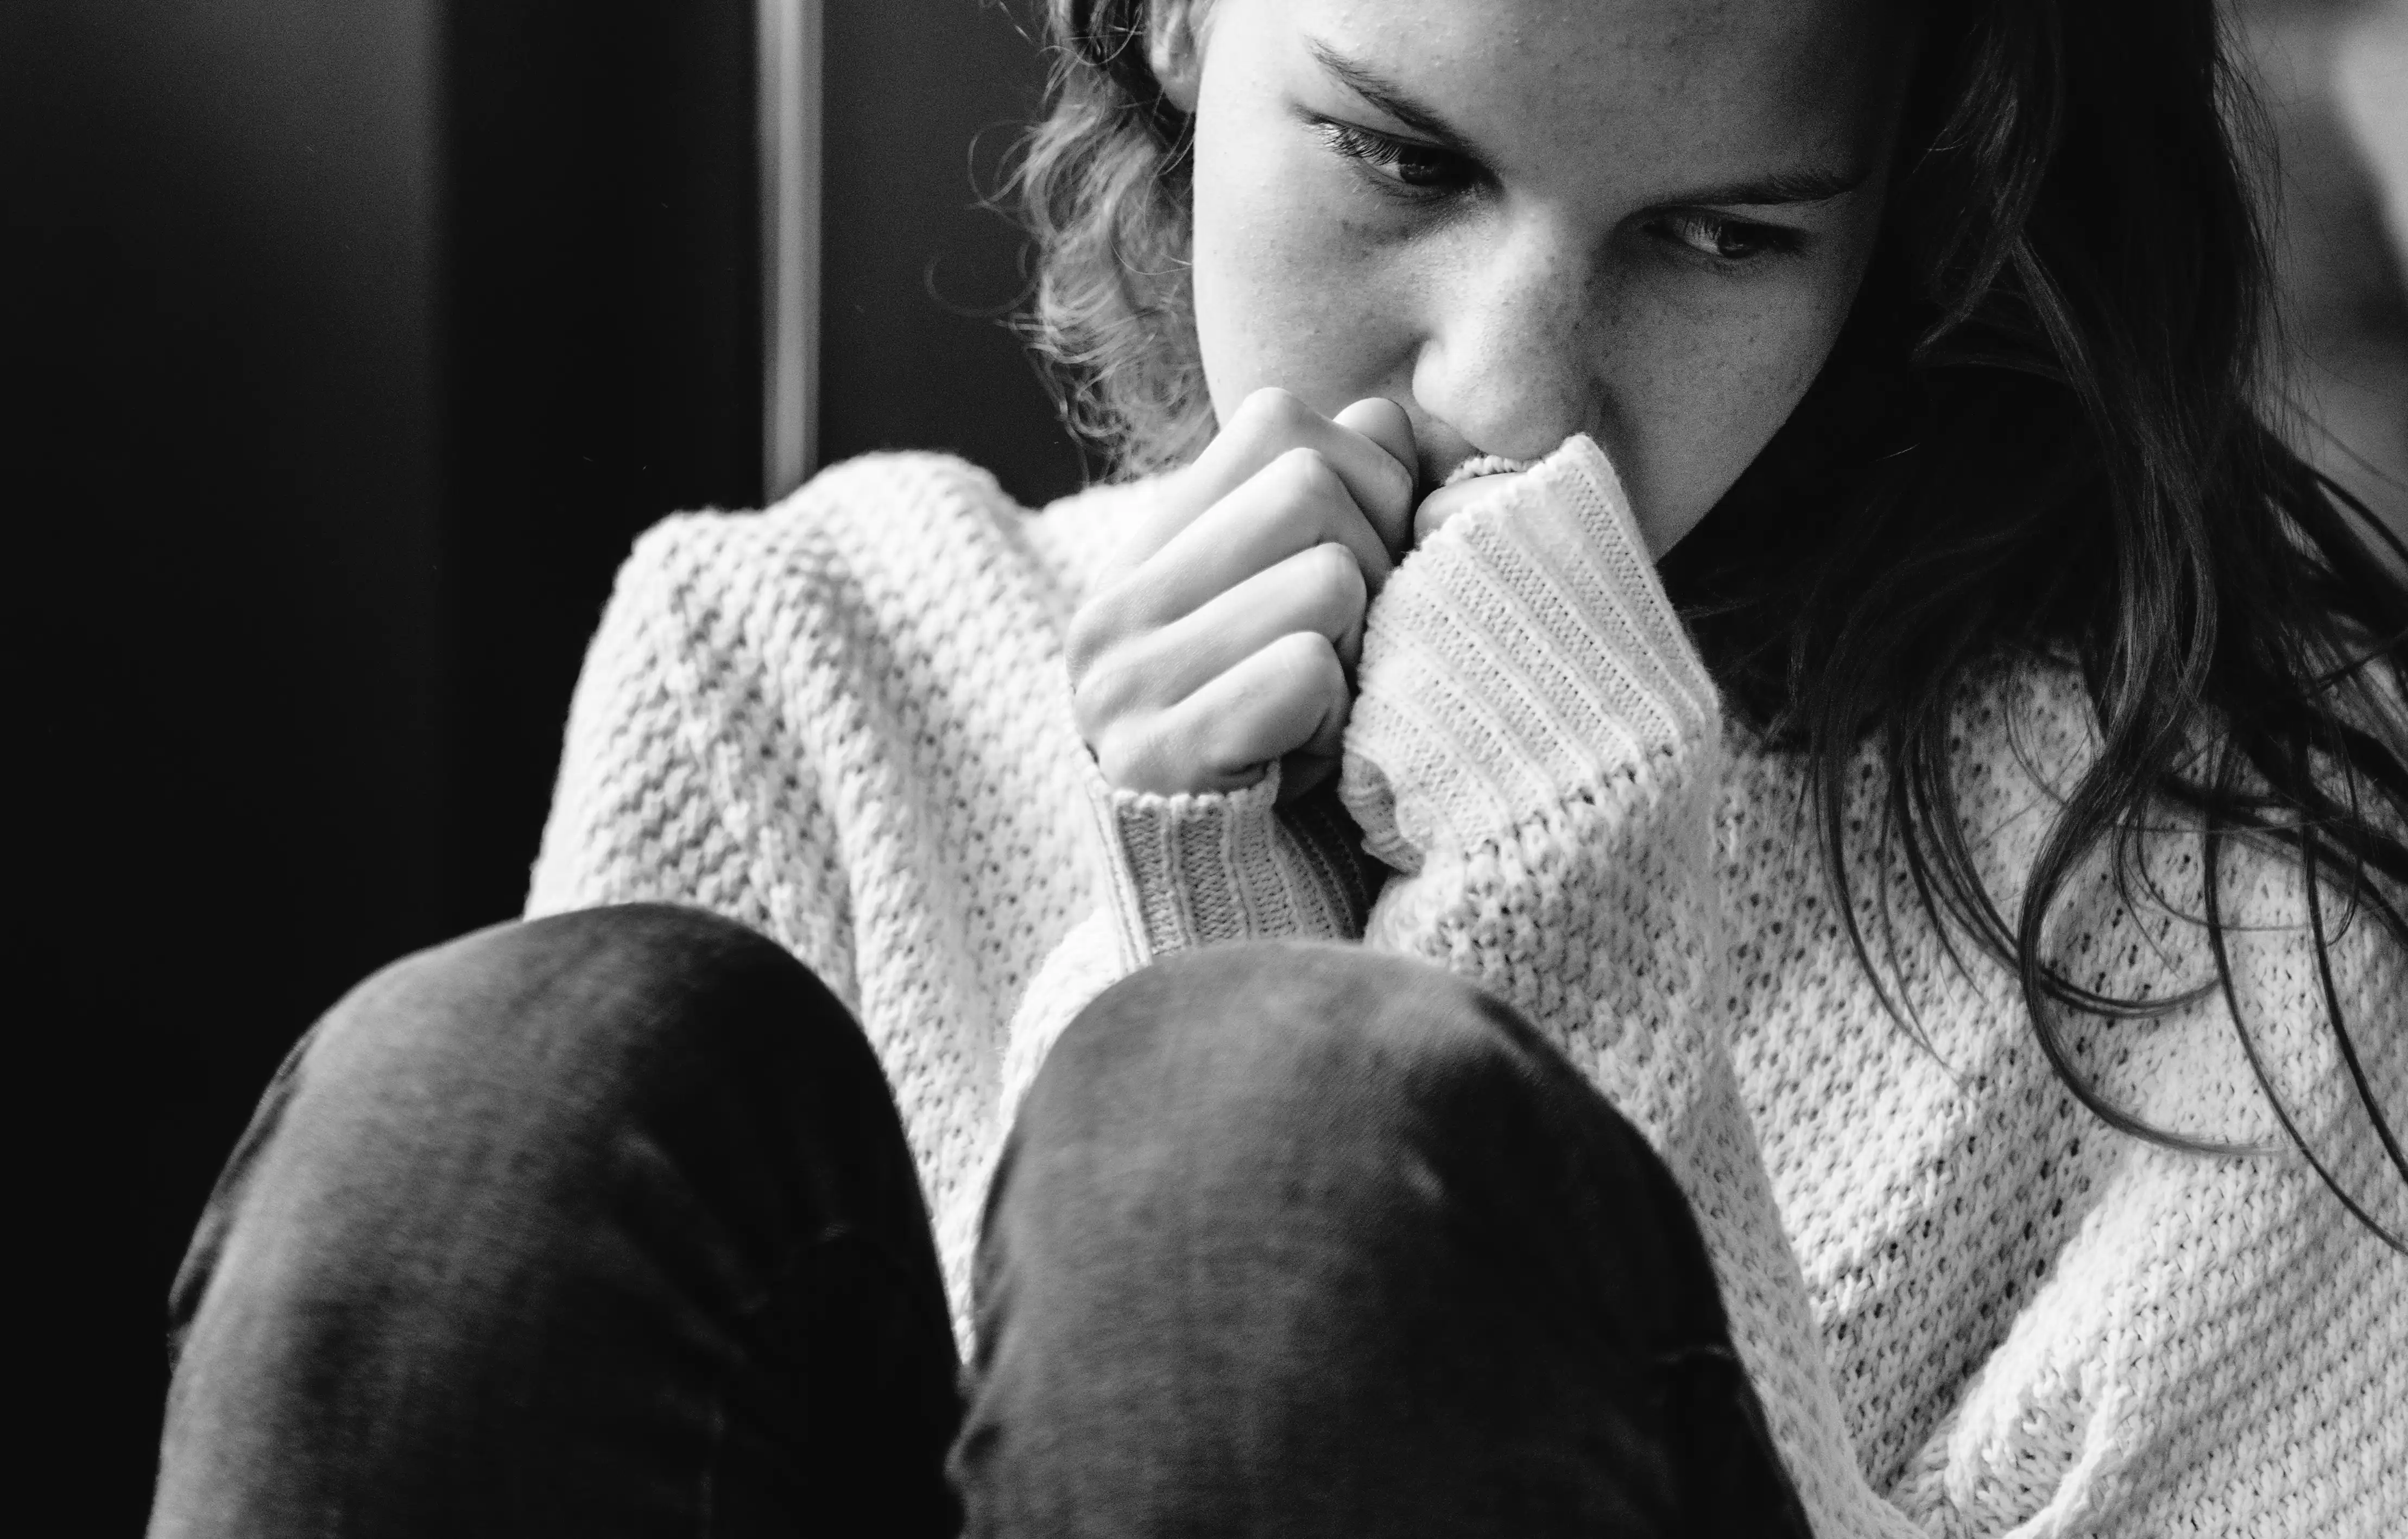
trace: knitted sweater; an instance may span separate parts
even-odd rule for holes
[[[2220,878],[2235,990],[2211,990],[2195,837],[2147,846],[2151,894],[2095,871],[2061,902],[2047,945],[2081,984],[2181,1004],[2153,1019],[2070,1024],[2072,1061],[2118,1104],[2155,1124],[2272,1150],[2222,1156],[2176,1152],[2109,1131],[2061,1086],[2005,970],[1925,917],[1911,876],[1877,847],[1878,768],[1867,758],[1848,794],[1856,905],[1903,1026],[1850,946],[1802,801],[1799,768],[1733,725],[1661,588],[1605,456],[1582,438],[1452,520],[1403,562],[1371,608],[1336,807],[1325,797],[1280,810],[1274,780],[1234,793],[1155,797],[1106,787],[1073,726],[1060,639],[1134,490],[1103,488],[1026,514],[979,470],[939,456],[882,456],[837,466],[766,514],[674,518],[642,538],[622,574],[579,685],[529,911],[648,898],[704,905],[780,939],[851,1006],[882,1060],[919,1163],[958,1316],[982,1194],[1014,1104],[1062,1023],[1111,979],[1166,951],[1244,935],[1337,934],[1427,958],[1513,1003],[1652,1139],[1694,1203],[1749,1368],[1818,1533],[2408,1534],[2408,1264],[2352,1218],[2287,1144],[2232,1024],[2237,1008],[2286,1108],[2341,1183],[2399,1233],[2408,1214],[2330,1042],[2297,869],[2270,853],[2228,858]],[[2093,729],[2074,681],[2028,666],[1987,678],[1956,704],[1954,769],[1980,878],[2009,914]],[[2331,979],[2383,1105],[2408,1114],[2408,965],[2378,926],[2327,901]]]

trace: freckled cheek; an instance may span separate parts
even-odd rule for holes
[[[1325,411],[1389,388],[1408,352],[1400,321],[1410,312],[1375,235],[1334,211],[1331,178],[1266,154],[1247,176],[1215,176],[1207,163],[1198,163],[1193,281],[1200,349],[1215,409],[1224,416],[1254,390],[1273,384],[1294,392]]]
[[[1642,520],[1675,539],[1711,509],[1789,416],[1827,356],[1838,322],[1812,299],[1802,297],[1716,317],[1666,316],[1666,324],[1647,328],[1643,346],[1630,333],[1610,371],[1613,450]]]

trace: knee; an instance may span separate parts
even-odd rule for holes
[[[320,1020],[270,1087],[210,1200],[195,1255],[249,1212],[280,1211],[337,1251],[386,1246],[392,1234],[441,1223],[446,1206],[502,1204],[528,1211],[623,1205],[672,1158],[681,1181],[743,1163],[742,1148],[766,1148],[790,1125],[810,1133],[820,1103],[886,1104],[875,1058],[848,1015],[804,967],[775,944],[721,918],[664,905],[625,905],[494,927],[401,960],[360,984]]]
[[[882,1104],[884,1082],[857,1028],[806,968],[773,943],[721,918],[664,905],[624,905],[493,927],[401,960],[364,981],[324,1016],[280,1072],[220,1177],[172,1297],[180,1333],[222,1267],[289,1271],[288,1287],[336,1295],[466,1247],[467,1271],[527,1262],[547,1246],[573,1246],[600,1212],[675,1206],[677,1183],[725,1184],[718,1167],[739,1170],[799,1120],[789,1103],[813,1097]]]
[[[1287,1143],[1323,1130],[1359,1130],[1366,1122],[1421,1123],[1461,1117],[1477,1101],[1587,1093],[1566,1062],[1508,1005],[1451,974],[1415,959],[1334,943],[1263,942],[1211,948],[1165,959],[1121,981],[1096,1000],[1061,1036],[1030,1094],[1022,1121],[1034,1129],[1059,1128],[1089,1140],[1120,1126],[1154,1143],[1179,1136],[1182,1129],[1208,1132],[1213,1147],[1231,1147],[1230,1131],[1242,1126]]]
[[[1217,1207],[1263,1222],[1283,1212],[1416,1257],[1448,1222],[1478,1228],[1492,1251],[1519,1254],[1576,1294],[1595,1282],[1666,1338],[1715,1339],[1721,1316],[1703,1247],[1677,1182],[1637,1129],[1518,1013],[1492,995],[1426,962],[1340,944],[1270,943],[1211,948],[1156,962],[1106,991],[1066,1031],[1032,1089],[1015,1133],[1015,1215],[1029,1233],[1064,1222],[1042,1212],[1049,1204],[1067,1213],[1184,1214],[1202,1224]]]
[[[588,1012],[648,1011],[668,994],[705,994],[740,981],[749,973],[796,965],[778,946],[736,922],[700,910],[662,904],[633,904],[595,908],[491,926],[402,958],[365,979],[331,1010],[321,1034],[337,1034],[398,1017],[433,1020],[470,1017],[488,1029],[529,1015],[528,1007],[572,1000]]]
[[[421,1418],[456,1437],[459,1416],[506,1403],[524,1411],[557,1383],[561,1361],[612,1362],[638,1334],[673,1318],[736,1319],[803,1233],[817,1233],[823,1195],[857,1165],[914,1198],[910,1175],[858,1154],[846,1124],[893,1118],[875,1060],[839,1005],[783,949],[731,922],[689,910],[642,905],[493,927],[400,961],[361,984],[323,1018],[280,1074],[221,1176],[170,1294],[174,1422],[205,1442],[221,1424],[295,1447],[338,1425],[341,1439],[412,1441]]]
[[[678,1064],[741,1070],[782,1050],[781,1038],[851,1024],[810,973],[776,944],[730,920],[699,910],[649,904],[604,907],[491,927],[402,959],[363,981],[322,1018],[296,1067],[308,1094],[341,1098],[366,1092],[390,1106],[398,1098],[464,1108],[499,1092],[553,1104],[598,1104],[649,1088],[670,1091],[682,1076]]]
[[[1512,1006],[1455,976],[1415,959],[1340,944],[1274,941],[1208,948],[1158,962],[1108,990],[1065,1031],[1024,1104],[1014,1140],[1038,1161],[1097,1166],[1115,1186],[1153,1178],[1170,1183],[1254,1180],[1267,1161],[1333,1160],[1389,1173],[1417,1167],[1448,1169],[1477,1184],[1509,1179],[1558,1203],[1609,1202],[1625,1215],[1659,1217],[1675,1230],[1686,1222],[1686,1202],[1642,1135]],[[1362,1201],[1376,1203],[1383,1174],[1361,1187]]]
[[[1072,1074],[1105,1073],[1136,1061],[1170,1056],[1197,1063],[1243,1094],[1267,1076],[1283,1079],[1299,1071],[1330,1073],[1350,1080],[1394,1076],[1424,1077],[1520,1056],[1538,1044],[1534,1033],[1507,1005],[1453,975],[1419,960],[1338,942],[1265,941],[1215,947],[1173,955],[1133,974],[1098,997],[1067,1031],[1047,1069],[1058,1062]]]

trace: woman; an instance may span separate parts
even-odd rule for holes
[[[838,1518],[935,1532],[2383,1532],[2408,1517],[2407,1171],[2391,1123],[2408,1092],[2401,588],[2255,405],[2264,264],[2224,121],[2214,13],[2207,4],[1744,7],[1422,0],[1058,0],[1056,89],[1024,170],[1045,261],[1035,325],[1122,477],[1031,518],[968,465],[916,455],[838,466],[767,515],[674,520],[638,544],[587,661],[529,913],[371,979],[295,1052],[217,1195],[177,1293],[180,1347],[157,1532],[779,1531]],[[955,1392],[947,1305],[972,1356]]]

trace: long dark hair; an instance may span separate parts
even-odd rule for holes
[[[2393,1169],[2408,1183],[2408,1160],[2370,1083],[2329,964],[2333,936],[2362,913],[2408,948],[2408,552],[2360,504],[2305,463],[2269,423],[2272,275],[2243,156],[2253,107],[2229,65],[2213,0],[1972,0],[1925,8],[1882,247],[1840,345],[1796,414],[1713,513],[1663,565],[1733,706],[1804,762],[1827,870],[1860,960],[1891,1001],[1856,915],[1846,831],[1848,768],[1870,742],[1886,777],[1880,848],[1899,853],[1927,910],[1952,919],[2016,974],[2041,1046],[2073,1093],[2112,1126],[2178,1147],[2218,1147],[2143,1123],[2087,1078],[2068,1044],[2069,1016],[2144,1017],[2185,1002],[2113,998],[2080,984],[2043,951],[2045,925],[2077,875],[2103,853],[2127,891],[2149,885],[2142,837],[2177,819],[2198,831],[2214,976],[2277,1118],[2344,1204],[2399,1248],[2304,1139],[2268,1073],[2233,985],[2217,875],[2238,841],[2278,847],[2300,866],[2329,1033]],[[1186,119],[1164,100],[1145,64],[1146,0],[1050,0],[1054,96],[1022,162],[1022,192],[1043,257],[1030,335],[1061,371],[1066,413],[1132,475],[1182,460],[1211,433],[1186,292]],[[2034,661],[2076,672],[2096,715],[2098,748],[2069,789],[2014,914],[2003,912],[1977,876],[1951,774],[1951,705],[1985,669]]]

